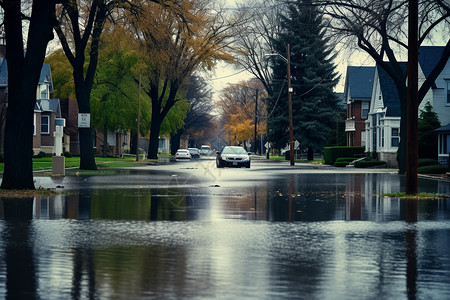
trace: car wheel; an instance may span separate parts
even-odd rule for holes
[[[250,168],[250,163],[249,161],[247,165],[246,163],[246,168]]]
[[[220,160],[216,160],[216,164],[217,168],[223,168],[223,165]]]

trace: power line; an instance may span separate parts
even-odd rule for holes
[[[221,77],[209,79],[206,79],[212,81],[224,79],[235,76],[242,73],[246,71],[245,69],[243,70],[242,70],[236,73]]]

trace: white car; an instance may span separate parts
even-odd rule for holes
[[[217,168],[230,167],[243,167],[250,168],[250,158],[248,153],[243,147],[237,146],[225,146],[220,152],[216,152],[217,155],[216,160],[216,164]]]
[[[202,145],[200,149],[200,154],[204,156],[209,156],[213,154],[213,152],[210,146],[206,145]]]
[[[184,149],[178,149],[175,156],[177,160],[178,159],[191,159],[191,155],[189,151],[190,150]]]

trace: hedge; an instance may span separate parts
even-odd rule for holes
[[[336,162],[347,162],[349,163],[354,161],[359,158],[351,157],[340,157],[336,159]]]
[[[349,163],[350,162],[340,161],[336,161],[334,165],[336,167],[346,167]]]
[[[365,147],[353,147],[338,146],[334,147],[325,147],[324,150],[324,160],[325,164],[332,165],[336,162],[337,158],[344,157],[344,158],[349,157],[357,157],[354,155],[364,155]]]
[[[448,170],[448,169],[439,164],[434,164],[436,165],[431,165],[423,166],[418,168],[418,173],[423,174],[445,174]]]
[[[437,160],[429,158],[425,158],[423,159],[419,159],[418,162],[418,167],[428,166],[433,165],[437,165],[439,164]]]
[[[357,168],[368,168],[373,167],[386,165],[386,162],[384,161],[358,161],[360,162],[355,162],[354,166]]]

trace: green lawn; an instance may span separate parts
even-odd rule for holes
[[[115,158],[111,158],[95,157],[96,163],[98,168],[114,168],[127,167],[139,165],[147,163],[149,160],[136,162],[135,157]],[[41,158],[33,158],[33,171],[46,170],[51,170],[52,166],[52,157],[45,157]],[[75,168],[79,167],[80,161],[80,157],[75,157],[69,158],[65,157],[65,168]],[[0,163],[0,173],[3,173],[4,165],[3,163]]]

